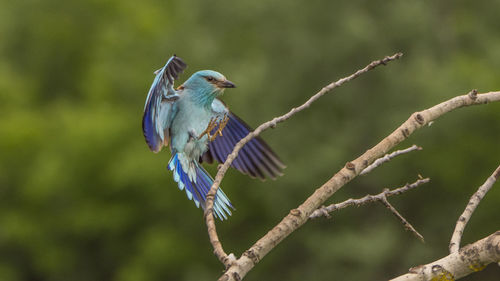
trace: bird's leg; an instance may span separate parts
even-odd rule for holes
[[[214,140],[217,133],[221,136],[223,135],[222,132],[222,131],[225,127],[226,126],[228,121],[229,121],[229,118],[227,114],[225,114],[223,118],[219,123],[219,126],[217,130],[214,135]]]
[[[210,133],[217,125],[217,123],[216,118],[212,118],[209,122],[207,127],[198,137],[198,139],[201,139],[205,134],[207,135],[209,140],[211,141],[214,139],[214,135],[211,135]]]

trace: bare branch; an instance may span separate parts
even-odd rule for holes
[[[367,195],[361,198],[357,199],[348,199],[342,202],[329,205],[329,206],[319,208],[312,213],[309,217],[310,219],[317,218],[323,216],[329,217],[329,213],[351,206],[359,206],[378,201],[382,201],[382,197],[389,197],[394,195],[398,195],[413,189],[421,185],[429,182],[430,181],[429,177],[424,179],[420,179],[411,184],[407,184],[404,186],[391,190],[386,189],[382,192],[376,195]]]
[[[464,211],[459,218],[456,224],[449,246],[450,253],[458,252],[463,232],[465,227],[474,211],[486,194],[497,180],[500,176],[500,166],[498,166],[491,176],[486,180],[484,184],[479,187],[477,191],[473,194],[468,203]]]
[[[387,63],[400,58],[404,54],[400,53],[397,53],[391,56],[388,56],[380,60],[374,61],[363,68],[350,75],[328,85],[323,88],[303,104],[298,107],[292,109],[287,113],[262,124],[244,138],[239,141],[235,146],[232,153],[227,158],[225,162],[218,171],[213,184],[207,195],[205,213],[205,217],[209,235],[210,241],[214,249],[214,253],[226,267],[230,266],[233,260],[228,258],[218,238],[213,213],[213,201],[218,188],[227,170],[237,156],[240,150],[245,144],[265,130],[269,128],[273,128],[278,124],[290,118],[297,113],[307,108],[315,101],[330,91],[350,81],[380,65],[386,65]]]
[[[360,174],[360,175],[364,175],[370,172],[384,163],[390,161],[391,159],[403,154],[411,152],[415,150],[422,150],[422,148],[416,145],[412,145],[412,146],[406,149],[402,150],[398,150],[389,154],[387,154],[380,158],[376,160],[370,165],[363,170]]]
[[[468,94],[455,97],[425,110],[413,113],[408,120],[407,120],[388,136],[381,141],[376,145],[351,162],[349,162],[329,180],[319,188],[296,209],[292,209],[288,215],[284,218],[271,230],[246,251],[243,254],[238,260],[232,262],[230,268],[229,267],[219,280],[240,280],[272,249],[291,233],[304,224],[308,219],[310,214],[315,210],[338,190],[354,178],[373,161],[387,153],[391,149],[409,137],[412,133],[428,124],[443,115],[456,109],[468,106],[485,104],[500,101],[500,91],[479,94],[474,90]],[[211,234],[211,242],[221,243],[217,240],[213,241]],[[207,223],[210,229],[210,220],[207,218]],[[211,222],[213,226],[213,217]]]
[[[500,230],[489,236],[474,243],[470,244],[451,254],[439,260],[425,265],[421,265],[410,269],[409,273],[390,280],[392,281],[413,281],[436,280],[455,280],[463,277],[483,269],[490,263],[500,261]]]

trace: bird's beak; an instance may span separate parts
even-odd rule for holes
[[[228,80],[224,80],[224,81],[218,83],[218,86],[221,88],[234,88],[236,87],[234,83]]]

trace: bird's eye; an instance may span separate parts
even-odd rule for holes
[[[208,79],[206,80],[210,82],[214,81],[214,78],[210,76],[205,78]]]

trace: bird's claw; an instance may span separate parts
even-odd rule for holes
[[[206,129],[198,136],[198,139],[200,139],[205,135],[207,135],[208,139],[211,141],[216,138],[214,137],[212,137],[216,134],[212,135],[210,132],[217,126],[217,122],[215,118],[212,118],[209,122]]]
[[[212,137],[210,141],[213,141],[217,136],[218,133],[220,135],[218,136],[223,136],[222,131],[225,127],[226,126],[228,121],[229,121],[229,117],[225,114],[222,120],[218,123],[219,126],[217,130]]]
[[[200,139],[206,134],[210,142],[214,140],[218,136],[216,135],[223,136],[222,131],[226,125],[229,120],[229,118],[226,113],[223,118],[220,122],[217,122],[217,118],[212,118],[209,123],[207,127],[198,138],[199,139]],[[218,124],[218,127],[214,134],[210,134],[212,130],[217,127]]]
[[[223,136],[222,131],[225,127],[227,124],[229,120],[229,118],[227,114],[225,114],[223,118],[219,123],[219,127],[216,133],[217,134],[218,132],[220,136]]]

